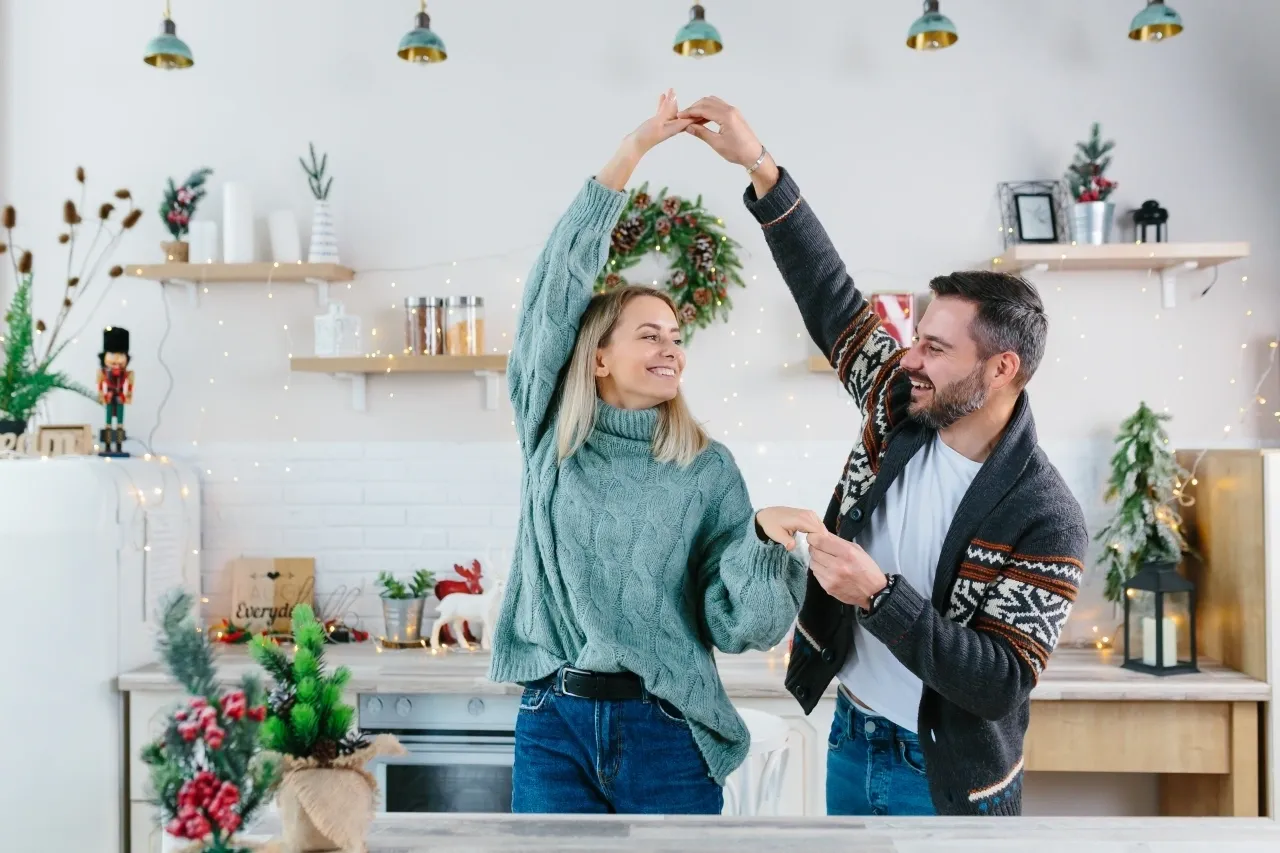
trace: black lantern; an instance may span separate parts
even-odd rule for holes
[[[1142,243],[1151,242],[1162,243],[1167,241],[1166,227],[1169,215],[1167,209],[1162,208],[1156,200],[1147,200],[1133,214],[1135,229],[1135,234],[1137,241]],[[1148,229],[1155,227],[1155,241],[1148,240]]]
[[[1124,668],[1159,676],[1198,672],[1196,650],[1196,604],[1195,585],[1178,573],[1176,563],[1145,564],[1124,586]]]

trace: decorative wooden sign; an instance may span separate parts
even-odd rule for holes
[[[238,558],[227,564],[232,577],[232,604],[230,621],[255,633],[266,630],[275,633],[290,633],[293,608],[300,603],[313,604],[315,564],[314,558]]]
[[[90,425],[51,425],[39,427],[36,445],[40,456],[87,455],[93,454],[93,433]]]

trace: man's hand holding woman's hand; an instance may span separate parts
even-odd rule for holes
[[[656,112],[625,138],[612,159],[596,176],[597,181],[612,189],[620,191],[624,189],[640,159],[656,145],[681,133],[693,123],[695,119],[679,117],[675,91],[669,89],[659,97]]]
[[[716,97],[703,97],[677,115],[681,119],[689,119],[692,123],[684,130],[703,141],[727,161],[747,169],[756,168],[751,173],[751,179],[758,196],[762,196],[775,185],[779,177],[778,168],[737,108]],[[713,131],[708,125],[713,122],[718,129]]]
[[[755,521],[760,530],[771,540],[784,546],[790,552],[796,547],[795,534],[799,532],[810,534],[826,532],[820,517],[812,511],[788,507],[770,507],[761,510],[756,514]]]

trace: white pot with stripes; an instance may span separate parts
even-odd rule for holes
[[[308,263],[339,263],[339,257],[332,209],[328,201],[322,200],[315,203],[308,259]]]

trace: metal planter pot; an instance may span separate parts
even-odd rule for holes
[[[426,598],[402,599],[391,599],[383,597],[382,601],[386,631],[384,636],[387,641],[400,644],[420,643],[423,611]]]
[[[1100,245],[1110,242],[1114,216],[1114,203],[1105,201],[1079,203],[1074,204],[1072,209],[1071,236],[1073,243],[1085,245]]]

